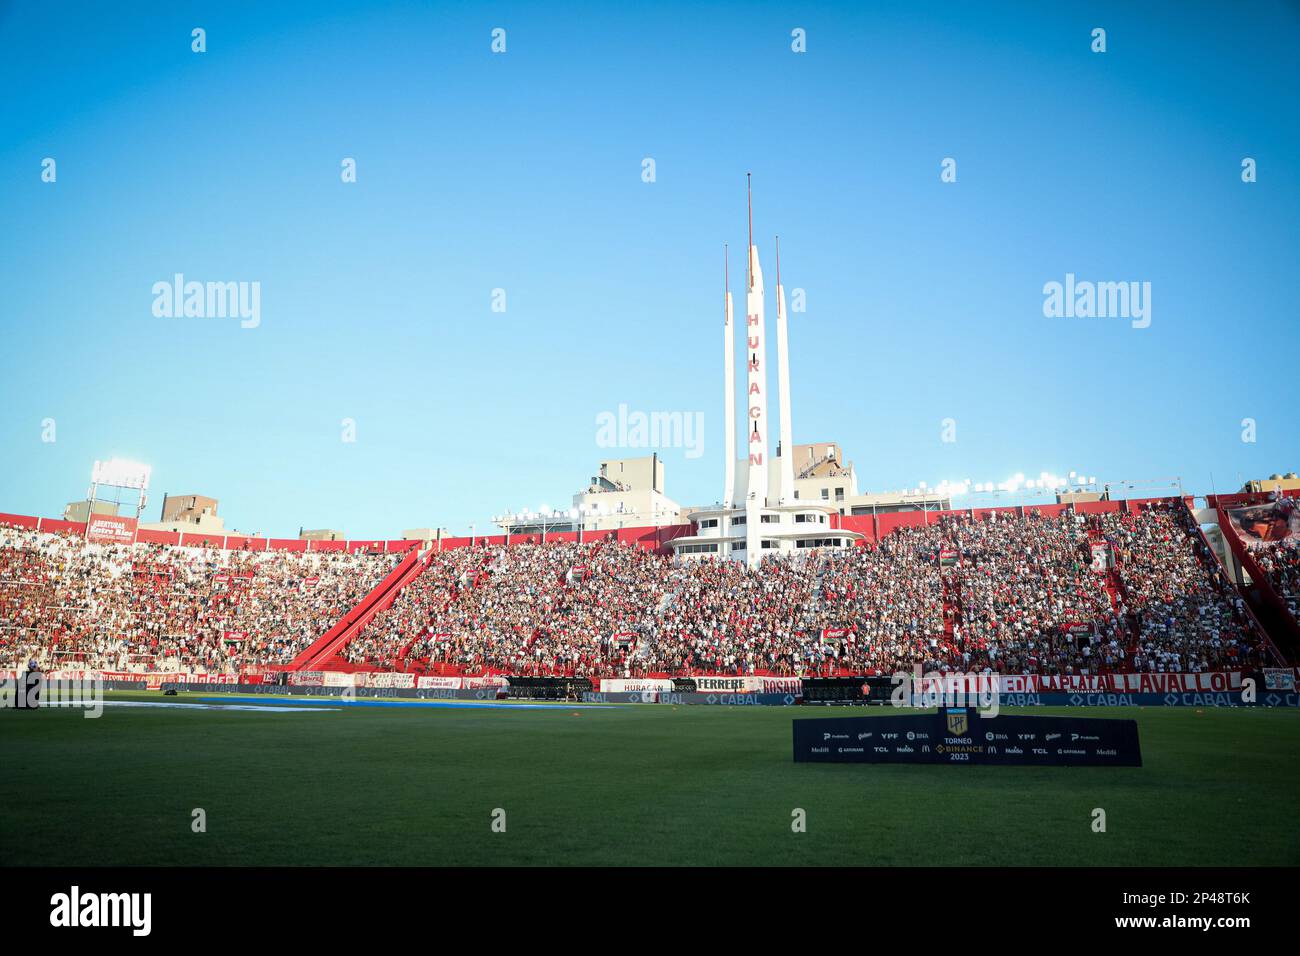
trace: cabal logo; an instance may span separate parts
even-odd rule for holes
[[[151,893],[81,893],[78,886],[73,885],[69,893],[56,893],[51,898],[50,925],[56,927],[131,927],[134,937],[149,936],[151,929]]]

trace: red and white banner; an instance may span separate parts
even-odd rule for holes
[[[1096,542],[1091,544],[1092,570],[1098,572],[1103,572],[1107,571],[1110,565],[1110,550],[1109,545],[1103,542]]]
[[[638,679],[601,679],[598,689],[603,693],[633,693],[656,692],[670,692],[674,689],[672,679],[636,678]]]
[[[331,687],[339,687],[366,686],[368,673],[364,672],[355,673],[335,672],[324,672],[324,686]]]
[[[476,677],[462,677],[462,688],[467,689],[474,689],[495,687],[499,688],[508,686],[508,681],[504,676],[494,675],[488,675]]]
[[[366,682],[366,687],[377,688],[412,688],[416,686],[416,678],[413,673],[391,672],[371,672]]]
[[[131,544],[135,540],[137,519],[112,515],[92,514],[86,528],[86,540],[91,543],[118,544]]]
[[[802,682],[800,678],[788,677],[759,677],[760,684],[759,689],[761,693],[770,694],[793,694],[797,696],[802,696]]]
[[[801,694],[802,686],[801,678],[794,677],[749,676],[722,676],[699,676],[692,678],[699,693],[774,693]]]
[[[421,676],[417,678],[416,687],[423,689],[461,689],[462,685],[462,678],[449,676]]]
[[[220,673],[199,673],[108,671],[64,671],[51,672],[46,675],[48,679],[81,680],[101,679],[105,681],[144,681],[151,690],[165,684],[236,684],[241,682],[240,675]]]
[[[1197,674],[1160,674],[1050,675],[954,674],[927,674],[917,679],[913,689],[920,692],[957,691],[969,694],[994,690],[1000,693],[1086,692],[1117,693],[1177,693],[1220,692],[1240,689],[1241,672],[1209,672]]]
[[[1195,674],[1124,674],[1055,676],[1035,675],[1033,679],[1035,691],[1092,691],[1126,693],[1156,693],[1219,692],[1237,689],[1241,686],[1241,672],[1210,672]]]

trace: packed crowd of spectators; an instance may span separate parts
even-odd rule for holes
[[[945,515],[922,527],[902,527],[878,542],[844,550],[810,550],[766,558],[755,570],[733,561],[673,559],[617,542],[528,544],[460,548],[424,555],[424,569],[343,648],[344,658],[361,669],[578,675],[890,673],[910,669],[1013,673],[1090,674],[1112,671],[1200,671],[1259,662],[1258,649],[1239,597],[1183,511],[1146,507],[1136,513]],[[50,663],[97,662],[106,669],[221,669],[288,662],[361,600],[393,565],[393,557],[333,552],[245,552],[147,546],[95,546],[72,538],[8,529],[0,531],[0,668],[42,653]],[[1294,549],[1273,561],[1280,579],[1295,584]]]
[[[473,671],[489,668],[527,674],[556,672],[586,674],[622,663],[636,636],[641,633],[663,594],[665,559],[640,549],[610,544],[589,546],[559,543],[454,550],[433,555],[427,568],[349,644],[344,654],[353,663],[385,666],[401,660],[427,660]]]
[[[375,587],[395,562],[393,556],[329,552],[247,551],[137,544],[121,545],[90,544],[78,537],[0,526],[0,669],[17,669],[33,658],[44,668],[231,673],[250,666],[288,663]]]
[[[1290,537],[1284,540],[1253,549],[1253,555],[1263,571],[1267,574],[1272,587],[1287,605],[1293,617],[1300,621],[1300,538]]]
[[[1107,514],[1100,517],[1100,529],[1116,554],[1117,572],[1123,588],[1123,611],[1131,616],[1136,632],[1132,670],[1194,673],[1260,662],[1258,644],[1241,597],[1183,510],[1150,506],[1138,514]]]
[[[954,633],[964,670],[992,670],[1015,673],[1093,673],[1124,668],[1128,638],[1105,585],[1105,571],[1093,570],[1092,543],[1086,519],[1067,512],[1051,519],[1034,513],[1021,517],[1000,513],[995,520],[956,519],[945,526],[947,544],[953,551],[955,565],[945,572],[959,613]]]
[[[899,529],[875,545],[767,557],[756,570],[734,561],[676,561],[618,543],[491,546],[430,555],[427,569],[344,652],[358,666],[531,674],[777,674],[885,673],[913,668],[1014,673],[1077,674],[1123,671],[1196,671],[1257,661],[1256,645],[1234,590],[1202,543],[1176,512],[1151,508],[1135,514],[1095,516],[1000,513],[991,517],[944,516],[928,526]],[[1094,549],[1108,549],[1117,567],[1094,561]]]

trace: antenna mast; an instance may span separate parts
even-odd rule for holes
[[[753,247],[752,224],[752,201],[751,174],[747,171],[747,200],[749,243],[749,286],[752,291],[753,285],[753,270],[752,265]]]

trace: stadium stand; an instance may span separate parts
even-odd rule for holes
[[[491,546],[436,555],[422,575],[344,653],[353,664],[448,674],[491,672],[571,675],[809,674],[886,673],[913,667],[1046,674],[1106,673],[1110,671],[1193,672],[1260,661],[1260,642],[1234,589],[1191,528],[1180,504],[1098,516],[999,513],[980,517],[946,514],[925,527],[897,529],[878,542],[847,551],[810,552],[787,560],[768,559],[755,573],[734,562],[674,562],[618,543]],[[1093,570],[1093,544],[1108,542],[1116,567]]]
[[[75,535],[0,526],[0,668],[16,667],[34,658],[45,668],[73,666],[121,670],[236,672],[239,668],[285,664],[365,596],[395,562],[395,556],[360,552],[251,550],[160,546],[152,544],[108,545],[89,543]]]
[[[1287,605],[1293,617],[1300,619],[1300,541],[1290,539],[1256,551],[1256,559],[1261,567],[1267,574],[1271,585]]]
[[[75,536],[8,526],[0,531],[0,667],[16,667],[32,656],[47,665],[229,673],[249,666],[410,672],[443,675],[624,676],[884,674],[911,668],[1059,675],[1123,672],[1193,672],[1263,663],[1261,635],[1179,499],[1093,513],[1006,510],[942,513],[847,550],[810,550],[748,570],[741,562],[676,561],[657,550],[622,541],[480,544],[397,556],[344,550],[290,551],[90,544]],[[1276,559],[1281,580],[1294,582],[1295,564]]]

